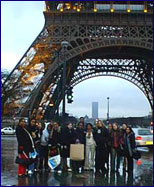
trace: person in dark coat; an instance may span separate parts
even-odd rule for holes
[[[33,143],[32,140],[29,135],[27,130],[26,129],[26,123],[24,118],[21,118],[19,121],[19,122],[16,129],[16,134],[18,145],[18,151],[19,157],[25,159],[29,158],[29,153],[34,151]],[[26,167],[19,164],[18,167],[18,174],[19,178],[20,176],[24,176],[26,173]]]
[[[111,170],[112,172],[117,171],[117,172],[119,171],[120,163],[120,147],[123,143],[122,133],[120,131],[117,123],[113,123],[113,130],[111,134],[111,161],[112,159]],[[116,168],[115,170],[115,160],[117,161]]]
[[[59,147],[60,139],[60,128],[58,123],[56,122],[53,123],[53,128],[50,134],[49,140],[49,144],[51,144],[51,146],[54,146],[58,148]]]
[[[104,124],[101,120],[98,120],[96,125],[97,125],[95,130],[94,131],[94,139],[96,143],[96,150],[95,161],[95,165],[96,173],[99,173],[100,171],[105,172],[106,170],[105,165],[107,158],[107,146],[108,132]]]
[[[36,133],[35,142],[35,146],[38,153],[39,153],[39,149],[41,140],[41,138],[43,131],[42,123],[40,122],[36,122],[36,126],[35,135]]]
[[[37,132],[36,121],[33,117],[33,119],[30,119],[27,129],[31,136],[34,142],[35,150],[36,148],[36,144],[37,136]],[[35,163],[31,163],[33,164],[29,165],[29,169],[28,173],[31,174],[33,174],[35,165]]]
[[[30,133],[33,139],[34,141],[36,137],[36,129],[37,131],[36,126],[36,120],[35,119],[31,119],[29,122],[29,123],[27,127],[28,132]]]
[[[53,123],[53,128],[50,134],[49,141],[49,155],[52,156],[57,156],[55,155],[59,154],[60,148],[60,128],[58,123],[56,122]],[[59,167],[56,167],[54,171],[58,172],[56,173],[61,173],[61,165],[57,166]],[[50,153],[54,153],[54,155],[50,155]]]
[[[123,124],[122,125],[121,132],[124,139],[124,135],[126,134],[126,128],[129,126],[125,123]],[[124,154],[123,161],[123,169],[125,172],[126,168],[126,161],[127,159],[125,155]]]
[[[85,144],[85,137],[84,126],[83,122],[79,122],[77,127],[75,131],[75,141],[77,141],[82,144]]]
[[[107,169],[109,169],[109,164],[110,166],[111,168],[111,148],[112,140],[111,136],[113,128],[112,124],[108,124],[108,135],[107,148]],[[110,164],[109,161],[109,157],[110,159]]]
[[[126,134],[124,134],[124,143],[126,154],[127,160],[127,164],[128,172],[131,171],[133,171],[134,164],[133,163],[133,153],[136,147],[135,136],[135,135],[131,127],[127,127],[126,130]]]
[[[37,154],[38,154],[34,165],[34,172],[37,172],[38,170],[38,166],[40,158],[41,144],[40,146],[41,141],[41,137],[43,132],[42,123],[38,121],[36,123],[36,127],[35,132],[34,132],[36,136],[34,140],[34,142]]]
[[[75,131],[75,135],[74,139],[75,143],[85,144],[85,137],[84,126],[83,122],[79,122],[77,127]],[[72,161],[72,165],[73,169],[74,170],[78,172],[80,167],[82,171],[83,170],[84,164],[84,160],[82,161]]]
[[[70,144],[74,144],[75,143],[74,136],[75,138],[75,134],[72,123],[69,123],[66,128],[64,128],[61,130],[60,137],[61,150],[62,166],[63,170],[72,171],[72,169],[70,168],[68,168],[67,163],[67,158],[70,158]],[[71,168],[71,163],[70,166]]]

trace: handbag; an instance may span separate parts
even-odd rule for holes
[[[27,167],[33,163],[34,161],[34,160],[29,158],[25,159],[21,158],[18,156],[16,156],[15,163],[18,164],[22,165],[26,167]]]
[[[74,161],[80,161],[84,160],[84,144],[71,144],[70,147],[70,159]]]
[[[133,152],[132,157],[136,160],[140,159],[141,158],[141,154],[140,151],[136,150],[134,151]]]
[[[51,147],[49,151],[49,157],[51,157],[55,156],[59,154],[59,152],[58,148],[54,146],[55,147]]]

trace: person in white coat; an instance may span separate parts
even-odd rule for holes
[[[86,134],[86,153],[85,164],[84,169],[87,170],[93,170],[94,168],[94,162],[95,152],[95,148],[96,144],[93,136],[92,128],[92,124],[88,123],[86,126],[87,131]]]
[[[43,167],[43,161],[44,163],[44,168],[47,172],[48,170],[48,146],[50,133],[52,129],[52,124],[50,123],[46,125],[44,130],[43,131],[41,139],[41,141],[40,146],[41,144],[40,151],[40,159],[39,170],[42,171]]]

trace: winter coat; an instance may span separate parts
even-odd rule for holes
[[[36,129],[36,125],[31,126],[30,123],[27,127],[27,128],[28,131],[31,135],[33,131],[34,133]]]
[[[37,139],[37,128],[34,124],[34,126],[28,125],[27,129],[28,131],[31,135],[35,144],[36,141]]]
[[[61,147],[60,151],[61,157],[66,158],[70,157],[70,144],[74,144],[75,143],[75,139],[74,136],[75,138],[75,133],[74,129],[71,129],[71,131],[68,127],[63,129],[62,128],[60,135],[60,141]]]
[[[121,132],[123,136],[124,136],[124,135],[126,132],[126,130],[122,129],[120,129]]]
[[[84,129],[80,129],[78,127],[75,131],[75,143],[78,139],[79,141],[79,143],[84,144],[85,144],[85,137],[86,133],[85,133]]]
[[[112,143],[112,139],[111,136],[112,130],[109,131],[107,128],[108,132],[108,135],[107,146],[111,148]]]
[[[94,133],[94,139],[96,143],[96,146],[100,146],[105,148],[107,146],[108,134],[108,129],[107,131],[106,127],[100,127],[95,129],[93,135]]]
[[[51,143],[51,146],[58,146],[56,145],[60,144],[60,131],[53,129],[53,131],[51,131],[49,142],[50,145]]]
[[[115,131],[113,129],[110,135],[111,137],[111,146],[114,147],[114,135],[116,135],[117,143],[118,146],[116,147],[119,147],[121,143],[122,146],[124,144],[123,135],[122,134],[119,130]]]
[[[50,130],[49,132],[48,127],[49,124],[48,123],[42,133],[41,140],[41,145],[44,146],[48,146],[50,134]]]
[[[60,135],[60,144],[63,145],[68,145],[69,147],[70,144],[74,144],[75,142],[75,133],[74,129],[69,130],[69,128],[67,127],[63,129],[62,128]]]
[[[95,160],[95,164],[98,169],[98,167],[100,168],[104,167],[103,164],[104,163],[106,162],[108,154],[108,149],[107,145],[108,137],[108,131],[106,127],[98,127],[100,128],[96,128],[94,131],[94,139],[96,143],[96,151]]]
[[[23,153],[23,151],[28,154],[29,152],[33,152],[33,148],[32,139],[30,139],[29,135],[25,129],[26,128],[20,127],[22,126],[17,126],[16,130],[16,134],[18,145],[18,153]]]
[[[36,133],[36,139],[35,137],[34,142],[36,145],[41,143],[41,137],[43,133],[43,129],[41,128],[42,129],[36,128],[35,135]]]
[[[135,149],[136,147],[135,136],[136,135],[132,132],[128,134],[124,134],[124,146],[127,153],[127,155],[128,153],[131,158],[133,154],[133,152]]]

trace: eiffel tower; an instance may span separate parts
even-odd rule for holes
[[[7,78],[3,84],[1,91],[7,93],[14,89],[14,94],[8,97],[4,97],[2,104],[3,115],[10,115],[13,110],[20,116],[27,116],[32,114],[36,114],[36,119],[47,119],[52,118],[59,113],[59,106],[61,102],[66,94],[68,89],[72,88],[84,80],[99,76],[112,76],[124,79],[136,85],[145,95],[152,109],[153,109],[153,1],[71,1],[45,1],[46,10],[44,12],[45,24],[41,32],[27,50],[21,59]],[[65,111],[65,104],[63,110]]]

